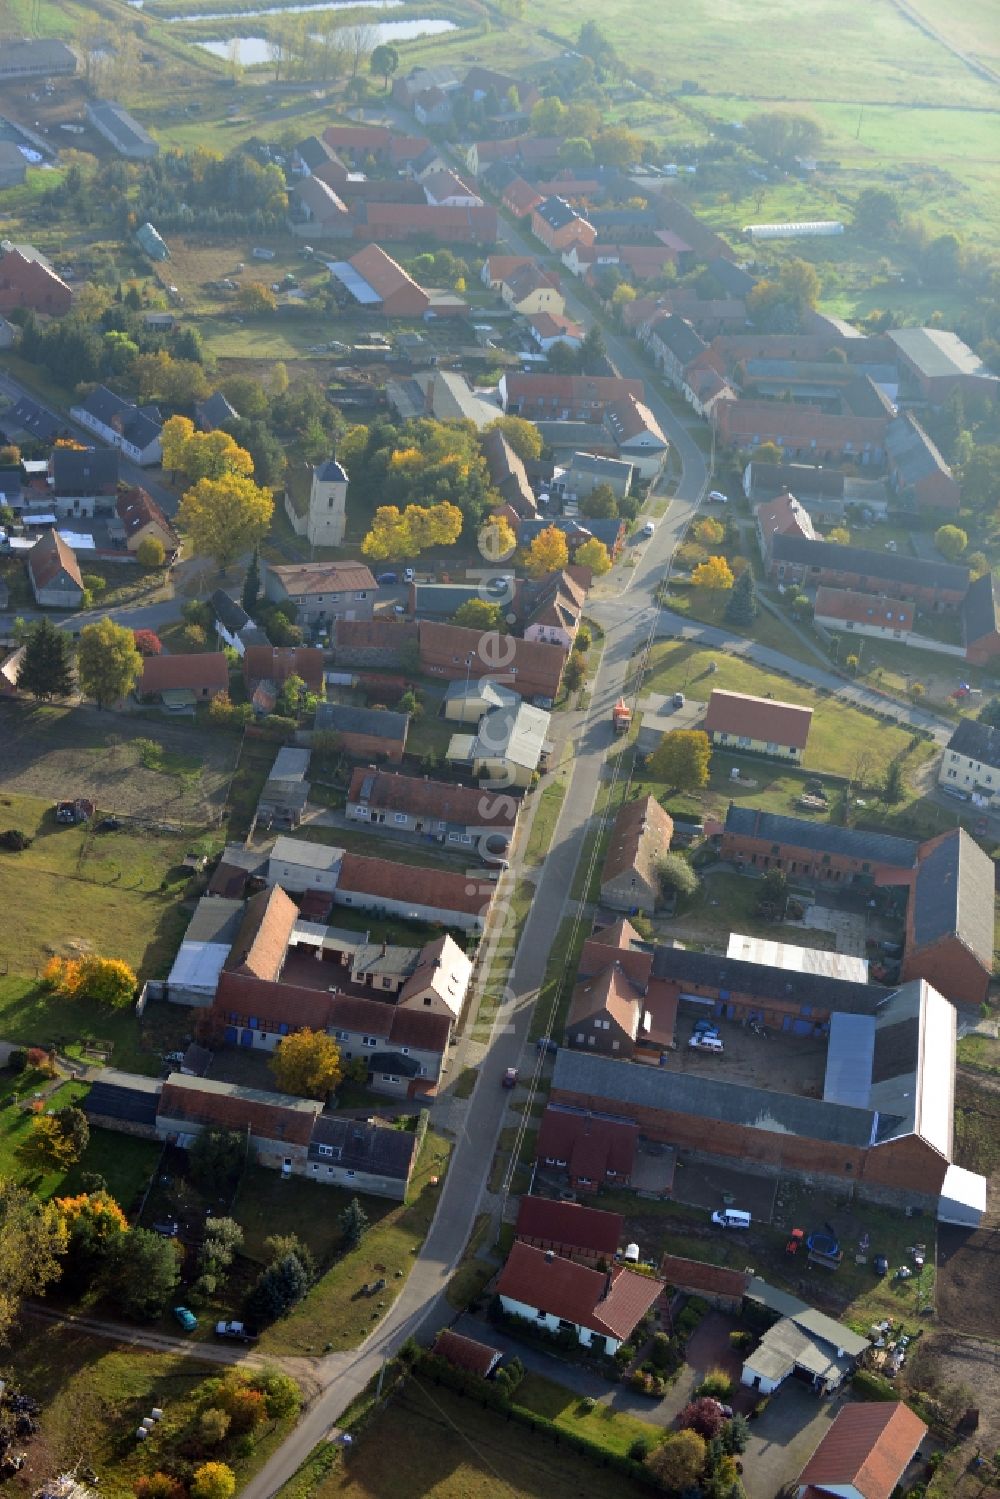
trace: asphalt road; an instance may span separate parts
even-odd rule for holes
[[[398,1300],[361,1349],[324,1359],[319,1367],[327,1389],[310,1407],[293,1433],[243,1491],[245,1499],[270,1499],[334,1427],[339,1416],[407,1337],[421,1332],[432,1332],[452,1321],[453,1311],[444,1298],[444,1289],[465,1248],[485,1187],[509,1096],[499,1085],[506,1067],[518,1066],[526,1077],[535,1065],[534,1049],[526,1046],[532,1007],[544,975],[550,945],[566,912],[568,895],[592,815],[606,752],[613,738],[610,722],[611,706],[623,690],[631,661],[648,641],[658,613],[652,596],[707,486],[708,473],[702,453],[670,409],[650,390],[647,398],[684,466],[677,494],[651,540],[636,546],[634,567],[622,560],[601,588],[627,601],[623,617],[612,619],[588,709],[576,715],[569,728],[575,747],[571,782],[512,966],[467,1116],[467,1129],[457,1141],[433,1223]],[[643,379],[644,372],[625,346],[610,351],[624,374]]]

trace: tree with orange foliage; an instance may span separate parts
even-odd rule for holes
[[[550,525],[537,534],[527,550],[526,567],[531,578],[541,578],[552,572],[561,570],[567,566],[569,559],[568,545],[564,534],[555,525]]]
[[[695,567],[692,573],[692,582],[695,586],[716,589],[732,589],[734,581],[734,575],[724,556],[710,556],[707,560]]]

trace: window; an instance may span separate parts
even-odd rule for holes
[[[324,1144],[320,1144],[318,1147],[319,1156],[332,1157],[333,1153],[333,1149],[330,1145]]]
[[[349,1179],[355,1177],[356,1173],[354,1170],[349,1170],[345,1173]]]
[[[381,1074],[381,1080],[390,1084],[399,1084],[401,1079],[397,1076],[389,1074]]]
[[[576,1040],[577,1044],[583,1044],[585,1039],[584,1033],[581,1032],[576,1035]]]
[[[620,1049],[620,1043],[617,1039],[612,1042],[612,1050],[616,1051]]]
[[[368,1048],[374,1048],[378,1045],[377,1038],[368,1036],[364,1036],[362,1039],[362,1045]]]
[[[591,1034],[587,1039],[587,1044],[591,1046],[595,1046],[595,1037]]]
[[[400,1048],[401,1054],[404,1055],[409,1055],[409,1048],[404,1046]]]
[[[346,1041],[349,1039],[350,1033],[344,1030],[338,1030],[335,1034],[335,1038],[339,1041]]]
[[[394,822],[397,824],[405,824],[408,820],[407,814],[398,812],[394,814]]]
[[[381,984],[384,989],[391,989],[394,981],[390,978],[382,977]]]

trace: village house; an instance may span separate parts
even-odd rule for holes
[[[920,396],[935,406],[943,405],[955,389],[967,395],[980,395],[995,401],[1000,380],[964,342],[957,334],[946,329],[921,327],[889,329],[886,336],[895,347],[900,361]]]
[[[207,398],[194,402],[195,425],[201,432],[209,432],[219,429],[228,429],[230,424],[240,420],[241,416],[221,390],[215,390]]]
[[[962,790],[975,805],[982,807],[1000,806],[1000,730],[987,723],[963,716],[959,721],[942,756],[938,773],[938,783],[942,786],[950,786]]]
[[[81,573],[75,553],[55,528],[43,534],[28,553],[27,568],[35,600],[39,607],[72,610],[78,609],[82,604],[84,587]]]
[[[307,777],[311,755],[310,750],[287,745],[279,749],[258,801],[255,825],[269,829],[274,826],[293,828],[298,826],[306,810],[311,787]]]
[[[550,713],[520,700],[515,704],[505,704],[489,710],[484,714],[474,735],[455,734],[449,743],[445,756],[450,764],[467,770],[486,787],[499,790],[524,791],[531,786],[537,773],[544,768],[550,747],[547,737],[550,725]]]
[[[555,1333],[572,1329],[579,1344],[612,1356],[631,1336],[639,1322],[653,1308],[663,1289],[659,1281],[618,1265],[605,1273],[516,1240],[495,1287],[505,1313]]]
[[[284,890],[276,887],[259,891],[246,902],[241,920],[223,964],[225,971],[275,982],[281,977],[292,936],[299,915],[297,907]]]
[[[292,232],[302,238],[307,235],[312,239],[347,238],[352,235],[354,224],[346,203],[335,187],[329,183],[319,169],[316,175],[308,175],[295,184],[291,198],[292,215],[288,222]]]
[[[367,201],[354,203],[352,214],[354,239],[378,241],[399,242],[413,240],[426,240],[447,246],[461,244],[488,246],[496,242],[498,235],[497,209],[491,205],[458,206]]]
[[[994,867],[988,855],[966,831],[959,827],[921,844],[907,906],[902,979],[923,979],[957,1004],[978,1008],[985,1002],[993,974],[993,885]]]
[[[627,394],[608,403],[604,415],[605,425],[613,437],[620,459],[631,462],[636,475],[647,480],[655,478],[665,462],[669,444],[659,424],[648,406],[634,395]]]
[[[631,397],[640,403],[644,397],[643,381],[612,376],[525,374],[514,372],[504,374],[499,383],[499,392],[504,412],[536,421],[553,420],[602,423],[607,406]]]
[[[55,77],[72,76],[77,71],[78,59],[72,48],[62,41],[49,38],[23,39],[7,37],[0,60],[0,81],[5,82],[15,79],[28,78],[48,79]]]
[[[815,528],[809,512],[792,493],[785,492],[773,498],[762,502],[754,507],[755,526],[760,554],[766,565],[770,562],[772,538],[777,535],[788,535],[811,541],[821,539]]]
[[[401,318],[422,317],[430,305],[431,298],[426,290],[390,256],[376,244],[368,244],[347,261],[332,263],[331,276],[342,284],[357,304],[367,311],[376,312],[384,316]]]
[[[613,1262],[623,1243],[623,1220],[620,1214],[602,1211],[579,1204],[528,1195],[521,1197],[515,1229],[515,1239],[537,1249],[600,1268],[605,1268]]]
[[[903,1401],[855,1402],[843,1405],[798,1477],[794,1490],[794,1499],[823,1499],[830,1494],[842,1499],[889,1499],[904,1486],[904,1476],[918,1453],[929,1428]]]
[[[654,974],[655,950],[642,942],[629,922],[623,919],[598,930],[584,943],[566,1022],[565,1042],[569,1046],[587,1049],[603,1054],[659,1062],[663,1049],[673,1046],[678,996]]]
[[[229,689],[229,672],[227,659],[223,652],[206,652],[201,653],[161,655],[144,658],[142,672],[136,685],[136,697],[157,700],[172,711],[189,708],[197,702],[210,700]]]
[[[481,450],[489,468],[491,485],[499,492],[506,504],[512,507],[518,518],[534,517],[537,513],[537,503],[523,462],[500,429],[485,431],[481,439]]]
[[[320,1102],[210,1079],[171,1073],[162,1085],[156,1113],[156,1132],[159,1139],[187,1149],[205,1128],[240,1129],[259,1164],[287,1175],[305,1175],[313,1129],[323,1109]]]
[[[251,618],[241,605],[223,590],[218,589],[210,596],[209,604],[214,616],[216,633],[223,644],[234,649],[241,658],[250,645],[268,646],[266,634]]]
[[[597,235],[594,226],[563,197],[554,196],[544,199],[531,210],[530,220],[531,232],[553,254],[559,253],[575,242],[590,244],[596,240]]]
[[[46,259],[37,252],[25,253],[30,247],[11,245],[0,257],[0,314],[11,312],[18,308],[25,308],[44,315],[61,316],[70,310],[73,300],[73,290],[55,271]]]
[[[663,857],[669,852],[673,829],[673,819],[650,794],[646,798],[625,803],[615,818],[601,875],[600,898],[602,904],[618,911],[652,913],[662,898],[658,870]]]
[[[477,725],[488,710],[506,704],[515,705],[520,699],[520,695],[486,677],[477,679],[451,681],[446,689],[443,707],[445,719],[452,722]]]
[[[515,797],[490,795],[475,787],[398,774],[373,767],[357,767],[353,772],[346,798],[346,815],[376,829],[382,828],[422,835],[445,845],[475,847],[486,859],[505,857],[515,826],[519,803]]]
[[[709,699],[703,726],[713,745],[721,749],[735,750],[799,762],[806,748],[813,712],[811,708],[774,699],[713,689]]]
[[[334,734],[344,752],[356,759],[376,759],[398,764],[402,761],[409,725],[409,714],[382,709],[324,702],[317,706],[314,723],[314,731]]]
[[[889,423],[885,441],[889,481],[893,490],[904,504],[918,509],[954,513],[960,508],[961,489],[945,459],[919,422],[911,413],[903,413]]]
[[[136,553],[144,541],[149,539],[160,543],[168,560],[176,553],[179,543],[177,534],[161,508],[143,488],[136,486],[119,491],[115,504],[117,517],[124,531],[126,548],[131,553]]]
[[[484,200],[454,172],[446,168],[438,168],[420,177],[426,200],[430,205],[453,207],[475,207],[482,206]]]
[[[333,620],[370,620],[373,615],[377,584],[368,566],[360,561],[302,563],[281,565],[267,563],[264,572],[264,592],[267,599],[274,603],[290,602],[295,605],[299,624],[311,627],[328,628]]]
[[[664,313],[649,322],[640,331],[641,340],[671,385],[681,393],[685,393],[687,368],[708,346],[684,317],[674,313]]]
[[[739,398],[720,401],[713,409],[712,418],[718,442],[727,448],[753,451],[763,443],[777,443],[790,457],[802,457],[814,462],[847,462],[879,468],[883,461],[887,423],[885,415],[857,415],[852,411],[828,412],[818,405]]]
[[[420,666],[423,672],[449,680],[489,677],[527,697],[555,701],[568,653],[562,646],[510,636],[501,637],[462,627],[421,620],[419,627]]]
[[[520,264],[508,275],[501,279],[499,286],[501,298],[505,305],[518,314],[527,317],[544,312],[560,315],[565,314],[565,298],[559,287],[558,277],[547,271],[536,262],[530,260]]]
[[[631,490],[634,469],[631,463],[623,460],[582,452],[575,452],[564,477],[564,492],[578,499],[588,497],[596,487],[607,485],[618,500],[626,498]]]
[[[545,353],[549,353],[556,344],[562,343],[571,349],[580,349],[585,336],[585,331],[582,325],[558,313],[541,312],[530,316],[528,320],[528,330],[535,344]]]
[[[594,1194],[605,1184],[614,1188],[628,1187],[634,1169],[639,1130],[629,1118],[580,1108],[558,1106],[550,1103],[544,1111],[536,1139],[536,1158],[540,1168],[565,1175],[571,1189]]]
[[[967,568],[940,560],[926,560],[886,551],[878,551],[778,533],[771,537],[769,547],[769,575],[778,583],[837,587],[863,593],[882,592],[898,598],[908,599],[925,608],[954,613],[963,602],[969,586],[969,572]]]
[[[815,592],[814,620],[817,625],[830,631],[850,633],[874,638],[891,639],[908,643],[914,624],[915,608],[912,602],[885,596],[821,586]]]
[[[751,1300],[761,1299],[767,1308],[785,1313],[764,1334],[755,1350],[744,1360],[740,1383],[765,1395],[773,1394],[785,1380],[793,1375],[808,1382],[821,1395],[838,1389],[853,1371],[859,1357],[870,1345],[867,1338],[783,1292],[777,1291],[754,1277],[747,1292]]]
[[[511,164],[530,180],[540,170],[556,163],[565,142],[562,136],[511,136],[475,142],[466,149],[465,156],[467,169],[476,177],[482,175],[489,166],[498,161],[503,161]]]
[[[515,173],[511,179],[503,188],[500,194],[502,205],[517,219],[523,221],[527,219],[535,208],[543,201],[543,195],[520,174]]]
[[[193,1008],[206,1008],[211,1005],[220,977],[246,916],[246,906],[242,899],[209,894],[198,900],[164,986],[164,997],[168,1002]]]
[[[572,649],[583,617],[586,588],[582,579],[585,569],[562,569],[536,581],[527,581],[518,586],[515,602],[517,621],[525,640],[559,645],[568,651]]]
[[[869,512],[871,519],[886,519],[889,511],[889,490],[883,479],[855,478],[840,470],[817,464],[787,462],[778,464],[764,463],[755,459],[746,464],[742,478],[743,492],[754,506],[765,501],[777,500],[784,496],[794,497],[813,522],[824,517],[839,523],[849,519],[849,507]]]
[[[298,677],[310,692],[322,695],[324,686],[323,651],[315,647],[279,647],[255,644],[246,647],[243,653],[242,668],[248,698],[252,700],[260,686],[267,683],[278,692],[291,677]]]
[[[1000,593],[996,576],[991,569],[978,578],[972,581],[961,607],[961,612],[966,659],[972,664],[985,665],[1000,654]]]
[[[137,465],[145,467],[157,465],[161,459],[161,440],[162,421],[155,407],[139,407],[115,394],[102,385],[97,385],[82,402],[69,408],[72,419],[114,447],[118,448]]]
[[[735,1315],[741,1311],[750,1280],[748,1272],[665,1253],[660,1262],[659,1273],[664,1282],[670,1287],[686,1295],[699,1297],[717,1309]]]

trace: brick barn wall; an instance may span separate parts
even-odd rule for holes
[[[942,994],[956,1003],[977,1007],[986,999],[990,981],[990,972],[982,967],[978,959],[955,937],[945,937],[934,945],[910,954],[908,943],[902,971],[902,979],[923,978]]]

